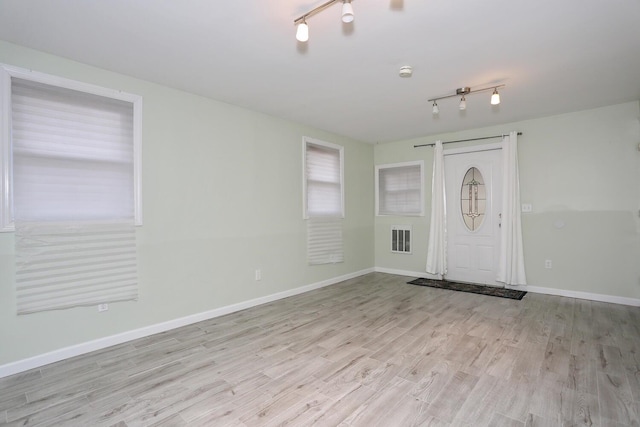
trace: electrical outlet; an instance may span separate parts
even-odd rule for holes
[[[261,271],[260,269],[256,269],[255,272],[255,279],[256,281],[260,281],[261,279]]]
[[[109,308],[108,309],[108,304],[104,303],[105,304],[99,304],[98,307],[98,311],[101,312],[107,311]]]
[[[521,208],[521,212],[525,213],[532,212],[532,205],[530,204],[522,204]]]
[[[545,260],[545,264],[544,265],[546,269],[551,269],[552,267],[552,260]]]

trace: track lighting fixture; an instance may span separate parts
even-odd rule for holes
[[[498,85],[479,89],[471,90],[471,87],[463,87],[456,89],[456,93],[451,95],[447,95],[439,97],[435,97],[428,100],[429,102],[433,102],[433,115],[439,114],[439,108],[436,101],[443,99],[460,96],[459,108],[461,111],[466,109],[467,105],[466,99],[466,95],[474,93],[486,91],[493,90],[491,97],[491,105],[498,105],[500,102],[500,96],[497,89],[506,86],[504,85]]]
[[[308,36],[309,30],[306,22],[306,18],[313,16],[337,2],[342,2],[342,11],[341,18],[344,23],[350,23],[354,21],[354,12],[352,4],[351,5],[352,0],[330,0],[295,19],[293,24],[297,26],[296,39],[301,42],[305,42],[308,41]]]

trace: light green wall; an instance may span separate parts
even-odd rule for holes
[[[88,341],[280,292],[374,267],[373,232],[373,147],[350,139],[194,95],[73,62],[0,41],[0,62],[137,94],[143,96],[143,201],[144,225],[138,229],[140,301],[110,304],[109,311],[102,313],[91,307],[16,316],[13,277],[13,233],[0,233],[0,365]],[[345,146],[345,176],[346,218],[344,224],[345,262],[337,265],[308,266],[306,262],[306,230],[302,215],[302,135]],[[262,281],[253,280],[256,267],[262,270]]]
[[[433,148],[413,148],[414,144],[431,143],[439,139],[445,141],[500,134],[515,130],[524,132],[519,138],[519,160],[522,203],[533,204],[533,212],[522,215],[526,271],[529,285],[565,290],[633,298],[640,298],[640,153],[640,110],[638,102],[628,103],[504,125],[377,145],[375,149],[375,165],[421,159],[425,160],[426,216],[409,218],[393,217],[376,217],[376,267],[418,272],[424,272],[429,226]],[[389,225],[405,223],[414,224],[414,251],[412,255],[392,254],[389,250]],[[553,260],[553,269],[544,268],[544,259]],[[553,226],[556,220],[564,221],[566,227],[559,229]],[[499,139],[472,143],[499,142]],[[446,149],[464,144],[446,145]]]

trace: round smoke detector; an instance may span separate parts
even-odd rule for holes
[[[403,66],[400,68],[399,75],[400,77],[405,78],[411,77],[412,75],[413,70],[411,66]]]

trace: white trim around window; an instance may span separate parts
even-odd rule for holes
[[[0,134],[0,232],[9,232],[15,230],[13,218],[12,169],[12,135],[11,122],[12,100],[11,95],[12,79],[16,78],[105,97],[132,103],[133,109],[133,168],[135,225],[142,225],[142,185],[141,181],[142,151],[142,97],[85,83],[20,68],[3,64],[0,64],[0,123],[2,127]]]
[[[377,216],[424,216],[425,212],[424,193],[424,162],[421,160],[399,163],[375,165],[375,203]]]

